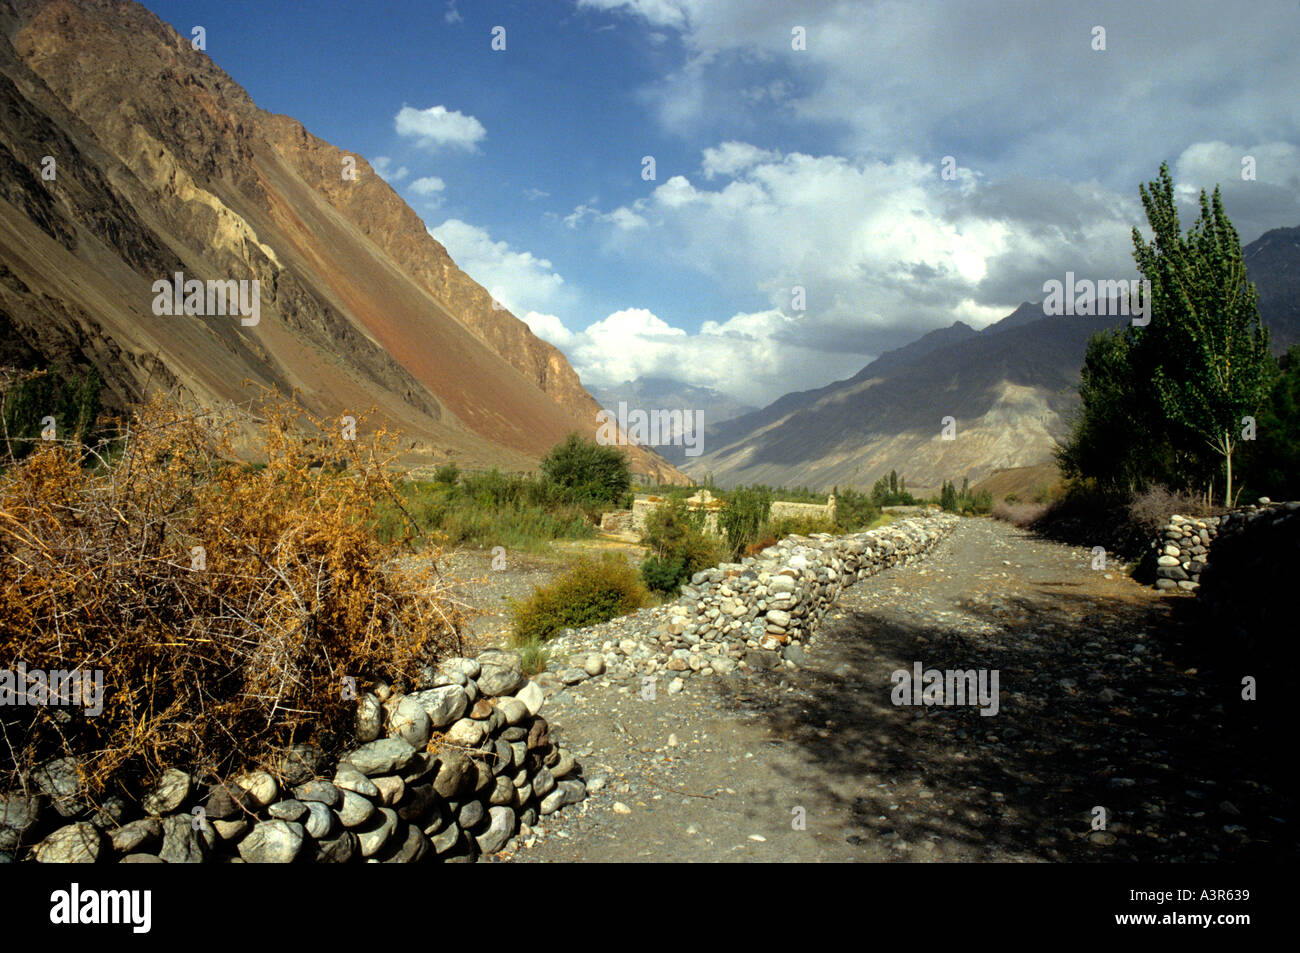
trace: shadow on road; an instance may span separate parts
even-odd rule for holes
[[[856,611],[847,597],[845,618],[827,623],[810,664],[791,679],[778,673],[721,688],[731,706],[758,711],[776,738],[793,749],[800,767],[790,780],[841,809],[848,843],[893,848],[888,856],[911,860],[1208,861],[1295,860],[1294,792],[1283,779],[1289,748],[1280,723],[1241,697],[1240,672],[1257,670],[1258,661],[1234,658],[1197,624],[1195,599],[1140,604],[1097,600],[1052,584],[1026,596],[967,601],[961,608],[984,624],[974,636],[938,623],[920,623],[894,611]],[[891,703],[891,673],[920,661],[926,669],[998,669],[1000,705],[996,715],[982,716],[975,707],[897,706]],[[1093,831],[1094,807],[1106,809],[1106,830]]]

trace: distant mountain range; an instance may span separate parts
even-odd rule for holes
[[[682,459],[680,465],[697,480],[710,475],[722,486],[750,484],[868,487],[892,469],[905,476],[910,489],[937,489],[943,480],[967,477],[974,483],[998,469],[1033,466],[1050,461],[1053,445],[1068,433],[1069,419],[1078,406],[1077,388],[1087,339],[1097,331],[1125,323],[1126,317],[1045,316],[1041,304],[1024,303],[1006,318],[978,332],[960,321],[879,357],[853,377],[812,390],[786,394],[763,409],[706,427],[702,456]],[[1249,276],[1259,291],[1261,318],[1270,329],[1275,354],[1300,341],[1300,227],[1272,230],[1243,248]],[[953,417],[954,439],[944,440],[941,431],[945,417]]]
[[[0,0],[0,364],[100,372],[109,409],[121,410],[152,390],[169,387],[213,406],[247,402],[255,394],[244,381],[297,393],[304,406],[327,419],[377,409],[373,421],[402,431],[410,464],[454,458],[463,465],[528,470],[571,430],[594,434],[599,406],[559,350],[538,338],[456,265],[419,218],[365,161],[311,135],[297,120],[265,112],[204,53],[142,6],[122,0]],[[158,314],[153,285],[179,275],[183,281],[259,283],[257,323],[227,314]],[[666,481],[686,479],[658,455],[632,447],[632,469]]]

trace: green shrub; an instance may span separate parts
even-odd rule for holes
[[[771,521],[769,535],[778,539],[794,534],[807,536],[816,533],[833,533],[837,531],[835,525],[830,519],[823,517],[801,516],[784,516]]]
[[[524,645],[531,640],[544,641],[565,628],[578,628],[597,624],[642,608],[649,595],[638,579],[636,572],[624,557],[615,553],[604,553],[600,559],[582,557],[563,575],[548,585],[536,588],[531,596],[523,602],[510,602],[514,622],[513,640],[516,645]]]
[[[576,433],[571,433],[564,442],[552,448],[541,462],[541,470],[546,481],[566,492],[571,501],[613,504],[623,499],[631,488],[631,472],[626,455],[615,446],[604,446],[585,440]]]
[[[685,567],[685,561],[683,557],[665,558],[652,555],[644,559],[640,567],[640,576],[646,587],[652,591],[667,594],[676,593],[691,574]]]
[[[719,527],[724,534],[730,559],[735,560],[749,547],[761,538],[770,513],[771,494],[765,487],[752,487],[748,489],[738,489],[727,495],[726,504],[719,515]]]
[[[835,488],[836,504],[835,531],[842,533],[856,532],[872,526],[881,516],[880,507],[866,494],[847,487],[842,490]]]
[[[441,484],[454,486],[459,482],[461,475],[461,471],[455,462],[451,461],[438,467],[435,472],[434,477],[434,482]]]

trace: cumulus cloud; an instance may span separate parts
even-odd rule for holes
[[[1227,141],[1248,142],[1265,128],[1283,142],[1300,140],[1300,73],[1294,62],[1295,4],[1285,0],[1259,0],[1249,17],[1224,17],[1219,0],[1188,0],[1153,11],[1121,0],[1100,0],[1084,18],[1067,4],[1010,5],[1001,0],[882,2],[811,0],[793,10],[787,0],[578,0],[581,8],[619,12],[644,21],[648,31],[671,31],[681,43],[682,59],[642,91],[662,124],[673,132],[770,124],[775,106],[796,120],[838,130],[835,152],[892,155],[904,150],[930,158],[953,153],[963,165],[997,174],[1034,168],[1073,180],[1104,169],[1110,186],[1129,188],[1210,129]],[[1092,49],[1092,27],[1106,26],[1107,49]],[[806,50],[791,49],[792,27],[806,30]]]
[[[534,256],[531,252],[514,250],[506,241],[494,241],[486,230],[457,219],[448,219],[435,228],[429,229],[429,234],[442,243],[458,266],[486,288],[492,296],[514,314],[522,314],[541,307],[550,307],[564,302],[563,290],[564,280],[553,268],[551,261]]]
[[[414,193],[425,196],[433,196],[445,190],[445,183],[440,177],[433,176],[419,178],[413,181],[409,187]]]
[[[449,110],[444,106],[439,105],[421,110],[404,105],[395,117],[395,129],[399,135],[413,139],[416,144],[427,149],[456,148],[473,151],[486,134],[486,129],[478,119],[455,110]]]
[[[557,315],[530,311],[520,317],[538,337],[558,347],[563,348],[567,347],[573,343],[575,337],[565,326],[562,320]]]

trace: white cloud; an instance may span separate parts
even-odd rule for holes
[[[445,190],[445,183],[441,178],[434,176],[418,178],[412,182],[409,187],[411,191],[417,194],[427,196],[435,195]]]
[[[702,166],[706,179],[712,179],[717,175],[732,176],[763,161],[773,159],[777,154],[744,142],[728,141],[715,148],[706,148],[703,152]]]
[[[463,16],[457,9],[454,1],[448,3],[444,18],[447,23],[452,24],[463,22]]]
[[[408,176],[409,172],[405,165],[394,170],[392,166],[392,160],[386,156],[377,156],[370,160],[370,165],[379,176],[389,183],[400,182]]]
[[[538,337],[558,347],[563,348],[567,347],[573,343],[575,336],[564,325],[561,319],[557,315],[530,311],[520,317]]]
[[[446,247],[448,252],[460,268],[486,288],[493,297],[515,314],[522,314],[538,308],[552,307],[565,301],[563,294],[564,279],[553,270],[552,262],[526,251],[515,251],[504,241],[494,241],[486,230],[457,219],[448,219],[435,228],[429,229],[429,233]]]
[[[437,105],[424,110],[419,110],[404,105],[395,118],[395,129],[400,136],[413,138],[419,146],[432,149],[447,147],[458,148],[472,151],[486,135],[486,129],[479,120],[472,116]]]
[[[680,28],[687,26],[688,12],[692,5],[691,0],[578,0],[578,6],[603,11],[610,11],[622,8],[643,17],[654,26]]]
[[[574,219],[602,227],[605,251],[636,262],[650,241],[676,267],[696,271],[725,293],[739,297],[765,296],[769,309],[741,314],[723,323],[708,320],[691,343],[707,356],[711,341],[748,356],[747,369],[762,361],[790,381],[789,367],[805,362],[803,352],[821,351],[823,361],[865,363],[884,346],[896,347],[928,330],[960,319],[979,328],[1004,316],[1025,300],[1039,300],[1043,281],[1067,265],[1082,273],[1120,278],[1135,274],[1130,253],[1130,228],[1142,216],[1135,197],[1120,196],[1093,182],[1074,186],[1056,182],[989,183],[959,166],[956,181],[942,180],[938,163],[907,156],[888,161],[776,152],[733,141],[705,151],[702,167],[726,176],[715,188],[674,175],[640,200],[606,214],[583,205]],[[829,369],[807,362],[815,382],[824,382]],[[650,360],[657,350],[642,347],[640,360]],[[797,289],[802,289],[804,311],[797,311]],[[633,222],[638,235],[626,234]]]
[[[709,321],[694,335],[671,325],[646,308],[627,308],[615,312],[561,341],[548,337],[565,351],[586,385],[610,386],[641,377],[666,377],[713,388],[748,402],[761,405],[790,390],[792,380],[824,379],[827,372],[838,377],[849,376],[861,367],[860,359],[850,354],[830,357],[814,348],[801,346],[796,338],[802,320],[775,310],[737,314],[722,322]]]

